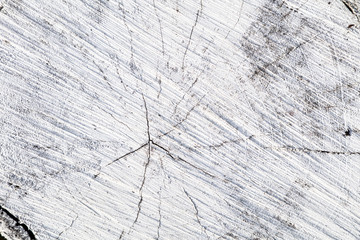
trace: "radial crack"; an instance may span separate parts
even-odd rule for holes
[[[162,44],[162,52],[163,56],[165,54],[164,43],[163,36],[162,25],[157,9],[155,2],[155,0],[153,0],[153,5],[155,14],[159,23],[160,31],[161,40]]]
[[[160,229],[162,224],[161,220],[162,221],[161,207],[162,203],[161,198],[161,191],[160,189],[159,198],[159,202],[158,211],[159,217],[157,229],[157,238],[155,239],[159,240],[160,236]]]
[[[117,66],[116,67],[116,72],[120,81],[121,82],[123,86],[125,91],[127,91],[127,88],[119,72],[119,70]]]
[[[360,152],[354,151],[334,151],[317,149],[303,148],[298,148],[290,146],[282,146],[284,147],[280,147],[276,148],[274,147],[270,149],[281,150],[281,149],[284,150],[295,152],[301,152],[310,153],[310,152],[326,154],[343,155],[360,155]]]
[[[147,131],[148,141],[146,145],[148,146],[147,160],[144,167],[144,171],[141,184],[139,190],[140,199],[138,203],[138,208],[137,212],[136,217],[129,231],[129,234],[137,222],[141,212],[141,210],[143,199],[143,188],[145,184],[146,180],[146,175],[148,167],[150,163],[151,157],[151,142],[152,142],[150,134],[150,126],[149,121],[148,110],[146,102],[144,95],[142,95],[142,96],[144,103],[146,118],[147,127]]]
[[[99,66],[101,65],[98,65],[94,60],[93,62],[94,64],[99,70],[103,76],[103,79],[107,84],[110,88],[110,89],[114,91],[114,90],[110,83],[108,79],[105,75],[105,74],[104,70]]]
[[[129,155],[130,155],[138,151],[144,147],[148,145],[148,142],[144,144],[134,150],[131,151],[117,158],[111,162],[105,165],[103,166],[105,167],[100,167],[100,169],[98,173],[94,175],[94,178],[98,177],[101,173],[103,168],[107,167],[107,166],[111,165],[116,162],[124,158]]]
[[[133,225],[137,222],[139,215],[141,211],[141,204],[143,200],[143,196],[142,195],[143,189],[146,179],[146,175],[147,171],[150,161],[151,145],[150,130],[148,114],[148,110],[145,98],[142,96],[143,98],[146,114],[147,129],[148,143],[147,141],[148,149],[147,160],[145,164],[143,176],[141,185],[139,191],[140,196],[140,200],[138,204],[138,210],[137,215],[133,223]]]
[[[157,96],[157,98],[158,100],[162,91],[162,85],[161,76],[158,77],[158,75],[156,75],[156,80],[158,81],[159,85],[159,90]]]
[[[142,95],[142,96],[144,103],[145,110],[146,116],[147,130],[148,142],[150,148],[151,137],[150,134],[150,128],[149,121],[148,110],[145,98],[144,99],[144,95]]]
[[[60,233],[57,238],[58,239],[59,239],[61,235],[67,231],[72,227],[73,227],[73,225],[78,218],[80,216],[77,215],[72,221],[70,225],[64,230],[61,232]]]
[[[250,136],[244,139],[242,138],[241,137],[236,139],[232,139],[226,140],[216,144],[205,146],[198,146],[201,147],[206,147],[215,149],[218,148],[223,147],[225,145],[233,143],[237,144],[235,143],[246,142],[247,140],[251,140],[254,136],[255,137],[254,135],[250,135]]]
[[[130,45],[131,57],[131,61],[133,61],[134,54],[133,41],[132,33],[127,23],[126,18],[126,14],[124,4],[122,0],[120,4],[119,2],[119,9],[122,10],[123,16],[123,21],[126,28],[128,32],[130,39]]]
[[[122,232],[119,237],[119,240],[121,240],[123,238],[125,231],[123,229]]]
[[[239,139],[233,139],[227,140],[217,144],[210,145],[207,147],[211,148],[215,148],[213,149],[219,148],[227,144],[234,143],[242,142],[246,141],[242,138],[237,138]]]
[[[188,42],[183,56],[182,63],[182,70],[184,70],[184,67],[186,55],[191,42],[193,33],[196,26],[197,25],[199,16],[202,14],[203,9],[203,5],[202,0],[200,0],[200,9],[197,11],[196,16],[195,22],[193,26],[192,27],[189,38],[188,37]]]
[[[177,157],[177,158],[172,155],[169,150],[168,150],[162,146],[158,144],[152,140],[151,139],[152,144],[157,147],[163,150],[169,157],[175,161],[179,161],[183,162],[192,167],[202,172],[206,175],[213,178],[217,178],[215,176],[203,169],[191,163],[180,157]]]
[[[177,109],[179,105],[184,99],[187,94],[188,94],[198,81],[200,77],[204,71],[204,68],[198,75],[195,79],[194,81],[191,85],[186,91],[183,95],[179,102],[176,105],[173,112],[173,116],[177,111]]]
[[[231,31],[233,31],[239,22],[242,14],[242,10],[244,2],[244,0],[243,0],[240,7],[239,14],[238,18],[236,22],[232,28],[232,29],[229,30],[225,38],[226,39],[227,39]]]
[[[199,216],[199,212],[197,206],[192,198],[189,194],[184,188],[183,190],[184,192],[188,198],[191,202],[195,211],[195,215],[198,223],[201,227],[203,232],[204,232],[208,239],[209,239],[209,237],[207,233],[206,228],[201,222]]]

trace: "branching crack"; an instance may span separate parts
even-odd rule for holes
[[[192,198],[189,194],[184,188],[183,190],[184,192],[188,198],[191,202],[195,211],[195,215],[198,223],[201,227],[203,232],[204,232],[208,239],[209,239],[209,237],[207,233],[206,228],[201,222],[199,216],[199,212],[197,206]]]
[[[193,26],[192,27],[189,38],[188,37],[188,42],[183,56],[182,63],[182,70],[184,71],[185,60],[187,53],[189,47],[191,42],[193,33],[196,26],[197,25],[199,16],[202,14],[203,8],[203,4],[202,0],[200,0],[200,9],[197,11],[196,16],[195,22]]]
[[[137,148],[119,157],[107,164],[100,168],[97,174],[94,175],[94,178],[98,177],[102,172],[103,169],[132,154],[135,153],[145,147],[148,146],[148,151],[150,152],[151,147],[150,145],[151,143],[155,145],[153,140],[151,139],[150,130],[150,125],[149,120],[148,111],[146,103],[144,96],[143,95],[143,99],[146,113],[147,131],[147,142],[143,144]],[[179,122],[174,125],[173,124],[173,129],[163,134],[156,137],[156,139],[160,139],[160,138],[169,134],[177,127],[183,123],[185,121],[186,121],[191,112],[199,105],[201,101],[205,96],[205,94],[197,103],[197,104],[192,107],[187,113],[185,117]],[[181,161],[188,162],[182,159],[178,159]]]
[[[139,188],[139,200],[137,205],[137,209],[136,216],[127,234],[130,234],[138,220],[141,213],[143,200],[144,202],[143,192],[146,181],[148,168],[151,160],[151,153],[152,145],[162,150],[173,160],[177,162],[182,162],[191,167],[200,171],[211,178],[215,178],[215,176],[204,169],[195,165],[184,159],[180,157],[176,157],[168,150],[164,147],[157,143],[151,138],[150,129],[149,111],[145,97],[142,94],[143,103],[144,101],[145,114],[147,130],[147,142],[143,144],[137,148],[121,156],[102,167],[96,175],[94,176],[95,178],[99,176],[104,168],[111,165],[124,158],[142,149],[147,146],[147,159],[145,163],[141,184]],[[185,121],[193,110],[200,104],[201,98],[196,105],[195,105],[188,111],[186,115],[181,121],[174,125],[174,129],[176,127]],[[157,238],[161,237],[160,236],[161,218],[162,220],[161,211],[161,197],[160,195],[159,214],[159,222],[157,232]],[[196,212],[197,219],[201,226],[201,224],[198,215],[197,208],[190,196],[186,193],[189,198],[192,202]],[[122,239],[124,235],[124,232],[122,232],[119,239]],[[170,131],[158,137],[159,138],[171,132]],[[206,231],[204,227],[202,227],[206,235],[207,235]]]
[[[61,235],[67,231],[72,227],[73,227],[73,225],[78,218],[79,217],[77,214],[76,216],[72,221],[70,225],[64,230],[61,232],[60,233],[57,238],[58,239],[59,239]]]

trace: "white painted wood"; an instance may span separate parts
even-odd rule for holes
[[[212,0],[187,1],[179,0],[72,0],[0,0],[0,29],[0,205],[16,216],[40,239],[312,239],[360,239],[360,121],[359,96],[360,46],[358,1],[326,0],[299,1],[261,0],[254,1]]]

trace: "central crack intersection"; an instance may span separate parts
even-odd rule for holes
[[[147,170],[151,160],[151,151],[152,145],[159,149],[163,151],[173,160],[182,162],[200,171],[211,178],[215,178],[215,176],[203,169],[178,156],[176,157],[167,149],[158,143],[154,141],[151,137],[150,131],[150,127],[149,114],[147,104],[144,95],[142,95],[143,102],[144,102],[146,122],[147,128],[147,142],[143,144],[137,148],[119,157],[107,164],[100,168],[98,173],[93,176],[96,178],[101,174],[103,169],[111,165],[128,156],[133,154],[147,146],[148,147],[147,152],[147,159],[145,163],[143,175],[141,184],[139,190],[139,201],[137,205],[138,209],[134,220],[127,234],[130,234],[138,220],[140,215],[143,201],[143,190],[146,180]],[[157,139],[167,135],[172,132],[174,128],[175,128],[181,124],[186,121],[189,115],[200,102],[202,97],[199,102],[193,107],[189,110],[185,117],[181,121],[174,125],[173,124],[173,129],[157,137]],[[119,239],[121,239],[125,235],[123,230]],[[159,228],[158,230],[158,236],[159,234]],[[190,196],[187,194],[188,198]],[[160,222],[158,228],[161,224]]]

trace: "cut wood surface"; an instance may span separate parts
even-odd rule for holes
[[[0,0],[0,234],[4,237],[16,236],[21,239],[107,239],[305,239],[360,239],[360,14],[359,1],[349,0],[242,0]]]

